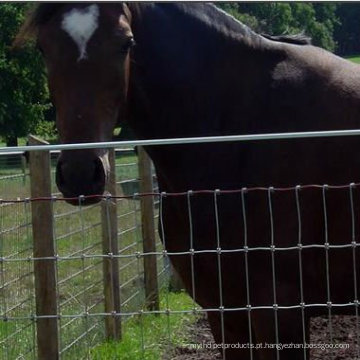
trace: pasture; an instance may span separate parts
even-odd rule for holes
[[[348,60],[358,64],[360,64],[360,55],[354,55],[350,56],[347,56],[346,59],[348,59]]]

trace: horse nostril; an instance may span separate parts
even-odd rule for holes
[[[96,184],[103,183],[105,179],[105,173],[103,164],[99,157],[95,161],[94,159],[95,167],[93,177],[93,182]]]

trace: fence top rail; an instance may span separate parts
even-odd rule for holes
[[[5,155],[3,154],[10,155],[23,155],[24,153],[24,151],[28,151],[35,150],[37,149],[31,149],[35,146],[19,146],[17,147],[11,147],[13,149],[17,149],[17,151],[6,151],[2,152],[1,150],[4,149],[9,149],[10,147],[0,147],[0,151],[0,155]],[[122,148],[120,149],[115,149],[115,152],[130,152],[135,150],[132,148]],[[50,153],[53,154],[60,154],[60,150],[50,150]],[[24,148],[26,148],[26,150],[22,150],[22,151],[20,150]]]
[[[47,145],[24,146],[14,147],[0,147],[0,153],[7,153],[17,151],[34,151],[40,150],[44,151],[63,150],[88,149],[99,148],[109,148],[137,146],[171,145],[180,144],[191,144],[225,142],[273,140],[289,139],[310,138],[330,137],[349,136],[356,136],[360,135],[360,129],[355,129],[351,130],[341,130],[321,131],[299,132],[274,133],[238,135],[222,136],[198,137],[182,138],[160,139],[123,141],[109,142],[99,142],[89,143],[69,144]]]

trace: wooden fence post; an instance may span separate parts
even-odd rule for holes
[[[53,259],[35,260],[34,264],[35,291],[36,303],[36,315],[40,317],[36,319],[37,334],[38,360],[59,359],[59,346],[57,308],[56,263],[55,257],[53,223],[53,210],[51,201],[32,201],[31,205],[32,213],[33,253],[34,258],[51,258]],[[51,197],[50,155],[48,151],[30,151],[30,160],[31,198]],[[29,136],[29,145],[38,145],[47,143],[33,136]],[[47,318],[41,318],[41,316],[54,316]]]
[[[105,313],[112,313],[113,312],[120,313],[120,291],[118,258],[109,256],[103,260],[104,287],[105,309]],[[117,209],[116,200],[110,198],[102,200],[101,208],[102,226],[102,242],[103,254],[118,255],[117,228]],[[106,338],[109,339],[117,340],[121,339],[121,320],[120,316],[105,316],[105,322]],[[116,196],[116,179],[115,156],[115,150],[110,148],[109,152],[110,174],[106,189],[110,196],[111,195]]]
[[[153,196],[144,196],[140,198],[141,206],[141,216],[143,245],[143,251],[145,254],[151,252],[156,252],[156,243],[154,217],[154,200]],[[159,310],[159,296],[157,272],[157,260],[156,255],[146,255],[144,258],[144,273],[145,287],[146,305],[149,310]],[[151,168],[151,161],[145,151],[142,147],[138,147],[138,160],[140,183],[140,193],[149,193],[153,192],[153,180]]]

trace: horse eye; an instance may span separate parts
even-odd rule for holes
[[[134,47],[136,44],[136,43],[133,37],[129,38],[122,46],[121,51],[122,53],[126,53],[128,52],[130,48]]]

